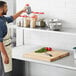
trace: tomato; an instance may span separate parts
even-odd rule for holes
[[[48,47],[46,47],[44,48],[48,51],[52,51],[52,48]]]
[[[49,46],[48,51],[52,51],[52,47],[51,49]]]

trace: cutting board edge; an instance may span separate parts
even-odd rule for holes
[[[52,62],[60,59],[70,55],[70,53],[68,51],[65,55],[59,56],[48,60],[46,59],[35,58],[34,56],[27,56],[25,53],[23,56],[24,58],[28,58],[36,60],[45,61],[47,61]]]

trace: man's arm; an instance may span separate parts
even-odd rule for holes
[[[26,12],[26,8],[24,8],[24,9],[18,12],[12,16],[14,20],[18,17],[21,15],[19,14],[22,14],[25,10]]]
[[[9,63],[9,60],[6,50],[5,50],[3,42],[0,42],[0,51],[2,52],[3,56],[4,63],[7,64]]]

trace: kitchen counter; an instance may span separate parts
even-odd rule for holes
[[[42,47],[43,46],[30,45],[26,45],[22,46],[14,47],[12,50],[12,58],[15,59],[26,61],[31,62],[43,64],[47,65],[54,66],[66,69],[75,70],[76,72],[76,60],[73,59],[73,54],[74,53],[70,52],[70,56],[68,56],[53,62],[49,62],[36,60],[25,58],[23,58],[23,54],[36,50]]]
[[[35,29],[31,28],[17,27],[16,25],[13,25],[9,26],[9,28],[14,29],[18,30],[17,31],[17,35],[19,36],[16,36],[16,40],[19,42],[15,44],[19,44],[23,46],[14,47],[12,50],[12,55],[13,59],[17,60],[14,62],[16,63],[15,67],[16,66],[19,64],[19,66],[18,67],[22,65],[21,62],[24,62],[25,66],[24,64],[24,69],[25,67],[24,73],[28,74],[25,76],[49,76],[50,73],[50,76],[76,76],[76,60],[73,59],[73,53],[70,51],[70,56],[68,56],[53,62],[49,62],[36,60],[25,58],[23,58],[23,54],[27,53],[28,52],[34,51],[40,48],[41,47],[46,46],[50,46],[56,48],[65,49],[67,52],[67,50],[72,50],[72,48],[76,45],[75,41],[76,43],[76,29],[74,28],[63,28],[62,31],[52,31],[47,28],[44,29],[36,28]],[[27,44],[35,44],[36,45],[27,45]],[[25,37],[21,39],[18,38],[21,37]],[[15,62],[19,61],[19,63],[17,63]],[[20,43],[21,41],[23,43],[21,44]],[[25,46],[22,44],[26,44]],[[22,41],[23,39],[24,41],[24,42]],[[41,45],[43,46],[38,46]],[[21,35],[20,33],[21,31]],[[42,35],[42,39],[41,37]]]

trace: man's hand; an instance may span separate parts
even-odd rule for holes
[[[21,10],[24,12],[26,11],[27,7],[25,7]]]
[[[3,56],[3,61],[5,64],[9,64],[9,57],[6,55]]]

